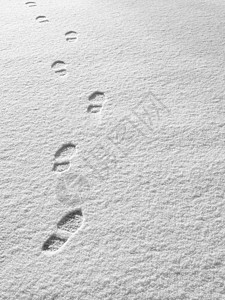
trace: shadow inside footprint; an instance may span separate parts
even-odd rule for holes
[[[81,209],[77,209],[73,211],[72,211],[67,214],[58,222],[57,227],[59,229],[73,233],[77,231],[81,226],[83,222],[83,216],[82,211]]]
[[[62,162],[55,162],[53,166],[52,171],[61,173],[62,172],[69,170],[70,166],[70,162],[69,161],[66,161]]]
[[[99,101],[104,100],[104,94],[105,96],[104,92],[96,91],[90,95],[88,99],[90,100],[88,101]]]
[[[42,250],[45,251],[51,251],[53,252],[59,250],[59,248],[61,248],[63,244],[67,241],[67,238],[62,238],[56,235],[57,234],[52,234],[45,242],[42,247]]]
[[[99,113],[101,111],[102,107],[102,105],[100,104],[92,104],[88,106],[87,111],[89,113]]]
[[[66,143],[68,144],[64,144],[56,151],[55,155],[55,159],[62,158],[72,158],[73,155],[76,148],[76,147],[77,146],[72,143]]]

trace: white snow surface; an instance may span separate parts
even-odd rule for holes
[[[225,199],[225,69],[225,2],[221,0],[37,0],[0,0],[0,22],[1,26],[0,59],[1,66],[0,99],[1,116],[0,121],[0,191],[1,195],[0,226],[0,300],[225,300]]]

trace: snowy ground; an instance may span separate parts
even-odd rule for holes
[[[1,68],[0,99],[1,114],[0,123],[0,179],[1,204],[0,217],[0,300],[185,300],[225,300],[225,216],[224,212],[225,172],[225,89],[224,81],[225,17],[225,2],[220,0],[39,0],[32,1],[11,0],[0,0],[1,30],[0,56]]]

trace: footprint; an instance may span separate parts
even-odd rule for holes
[[[65,62],[58,60],[59,61],[55,61],[51,66],[52,70],[54,70],[54,72],[60,76],[65,76],[67,72],[66,66]]]
[[[101,110],[103,106],[105,99],[105,94],[104,92],[96,91],[95,92],[91,94],[88,98],[91,103],[87,108],[87,112],[90,113],[97,113],[101,112]]]
[[[68,161],[65,161],[61,162],[55,162],[53,165],[53,169],[51,169],[55,172],[61,173],[66,171],[69,170],[70,166],[70,162]]]
[[[45,17],[47,16],[39,16],[35,19],[40,23],[45,23],[50,21]]]
[[[72,143],[65,143],[67,144],[63,144],[56,152],[54,156],[55,156],[55,159],[67,158],[68,159],[73,157],[76,147],[77,146]]]
[[[37,6],[36,2],[32,1],[31,1],[24,3],[30,7],[34,7]]]
[[[77,32],[73,31],[70,31],[65,34],[66,40],[66,41],[71,42],[77,40],[78,36],[77,38]]]
[[[53,163],[53,168],[52,170],[56,172],[61,173],[69,170],[70,166],[70,160],[73,156],[75,152],[76,146],[75,144],[71,143],[65,143],[67,144],[63,144],[56,152],[54,156],[55,160],[54,165]]]
[[[81,209],[77,209],[68,213],[58,222],[57,227],[57,233],[52,234],[44,243],[41,250],[49,253],[55,253],[62,249],[62,246],[65,246],[67,241],[80,229],[83,223],[83,216],[82,211]]]

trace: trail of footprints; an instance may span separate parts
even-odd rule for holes
[[[51,68],[54,72],[57,75],[61,77],[65,76],[67,73],[67,69],[66,64],[65,62],[61,60],[58,60],[53,63],[52,62]],[[67,42],[73,42],[77,40],[78,38],[78,34],[76,31],[72,31],[72,30],[65,33],[65,38]],[[44,15],[40,15],[36,17],[36,21],[41,24],[44,23],[49,23],[49,22],[48,18]],[[25,2],[25,5],[29,7],[36,7],[37,5],[38,4],[34,1],[27,1],[29,2]]]
[[[78,208],[71,211],[61,218],[61,219],[57,224],[57,228],[56,232],[50,235],[42,245],[42,250],[44,253],[53,254],[58,253],[67,243],[81,227],[84,221],[82,209]],[[54,160],[52,170],[57,174],[61,175],[61,173],[68,172],[70,168],[72,158],[73,158],[76,152],[76,144],[69,142],[64,144],[54,153]],[[88,100],[92,103],[88,106],[92,108],[87,110],[92,113],[97,113],[101,111],[104,101],[104,96],[105,96],[103,92],[96,91],[90,95]],[[84,177],[73,174],[68,174],[67,183],[73,188],[82,188],[84,191],[89,189],[88,182],[85,181]],[[60,201],[62,204],[65,197],[65,204],[73,204],[71,195],[68,195],[64,181],[61,186],[60,183],[58,187],[59,189],[58,194],[61,198]]]
[[[42,245],[42,251],[52,254],[56,253],[63,248],[69,240],[78,230],[82,226],[83,222],[83,214],[81,208],[77,208],[69,212],[64,216],[61,219],[57,224],[57,228],[56,232],[51,235]],[[76,145],[70,142],[64,144],[55,152],[54,157],[53,171],[60,174],[61,173],[69,170],[70,166],[70,161],[73,157],[76,149]]]
[[[56,232],[50,235],[45,241],[42,246],[42,252],[53,254],[59,252],[82,226],[84,220],[83,213],[81,208],[76,208],[64,215],[57,224]],[[71,165],[71,161],[76,151],[76,145],[71,142],[63,144],[55,153],[52,171],[61,176],[65,172],[69,171]],[[87,113],[97,115],[101,113],[105,100],[105,93],[97,90],[91,94],[88,98]],[[68,174],[67,184],[72,188],[78,189],[79,193],[81,193],[89,190],[89,184],[82,175]],[[51,64],[52,71],[57,75],[61,77],[65,76],[67,73],[67,66],[65,62],[61,60],[57,60]],[[62,185],[58,184],[60,199],[60,201],[66,199],[65,205],[71,202],[68,202],[74,200],[67,197],[71,197],[66,194],[66,186],[62,180]],[[78,41],[78,33],[75,31],[69,31],[65,33],[65,38],[66,42],[71,43]],[[40,15],[36,17],[36,21],[41,24],[49,23],[48,18],[44,15]],[[28,1],[24,3],[28,7],[32,8],[37,6],[36,1]]]

